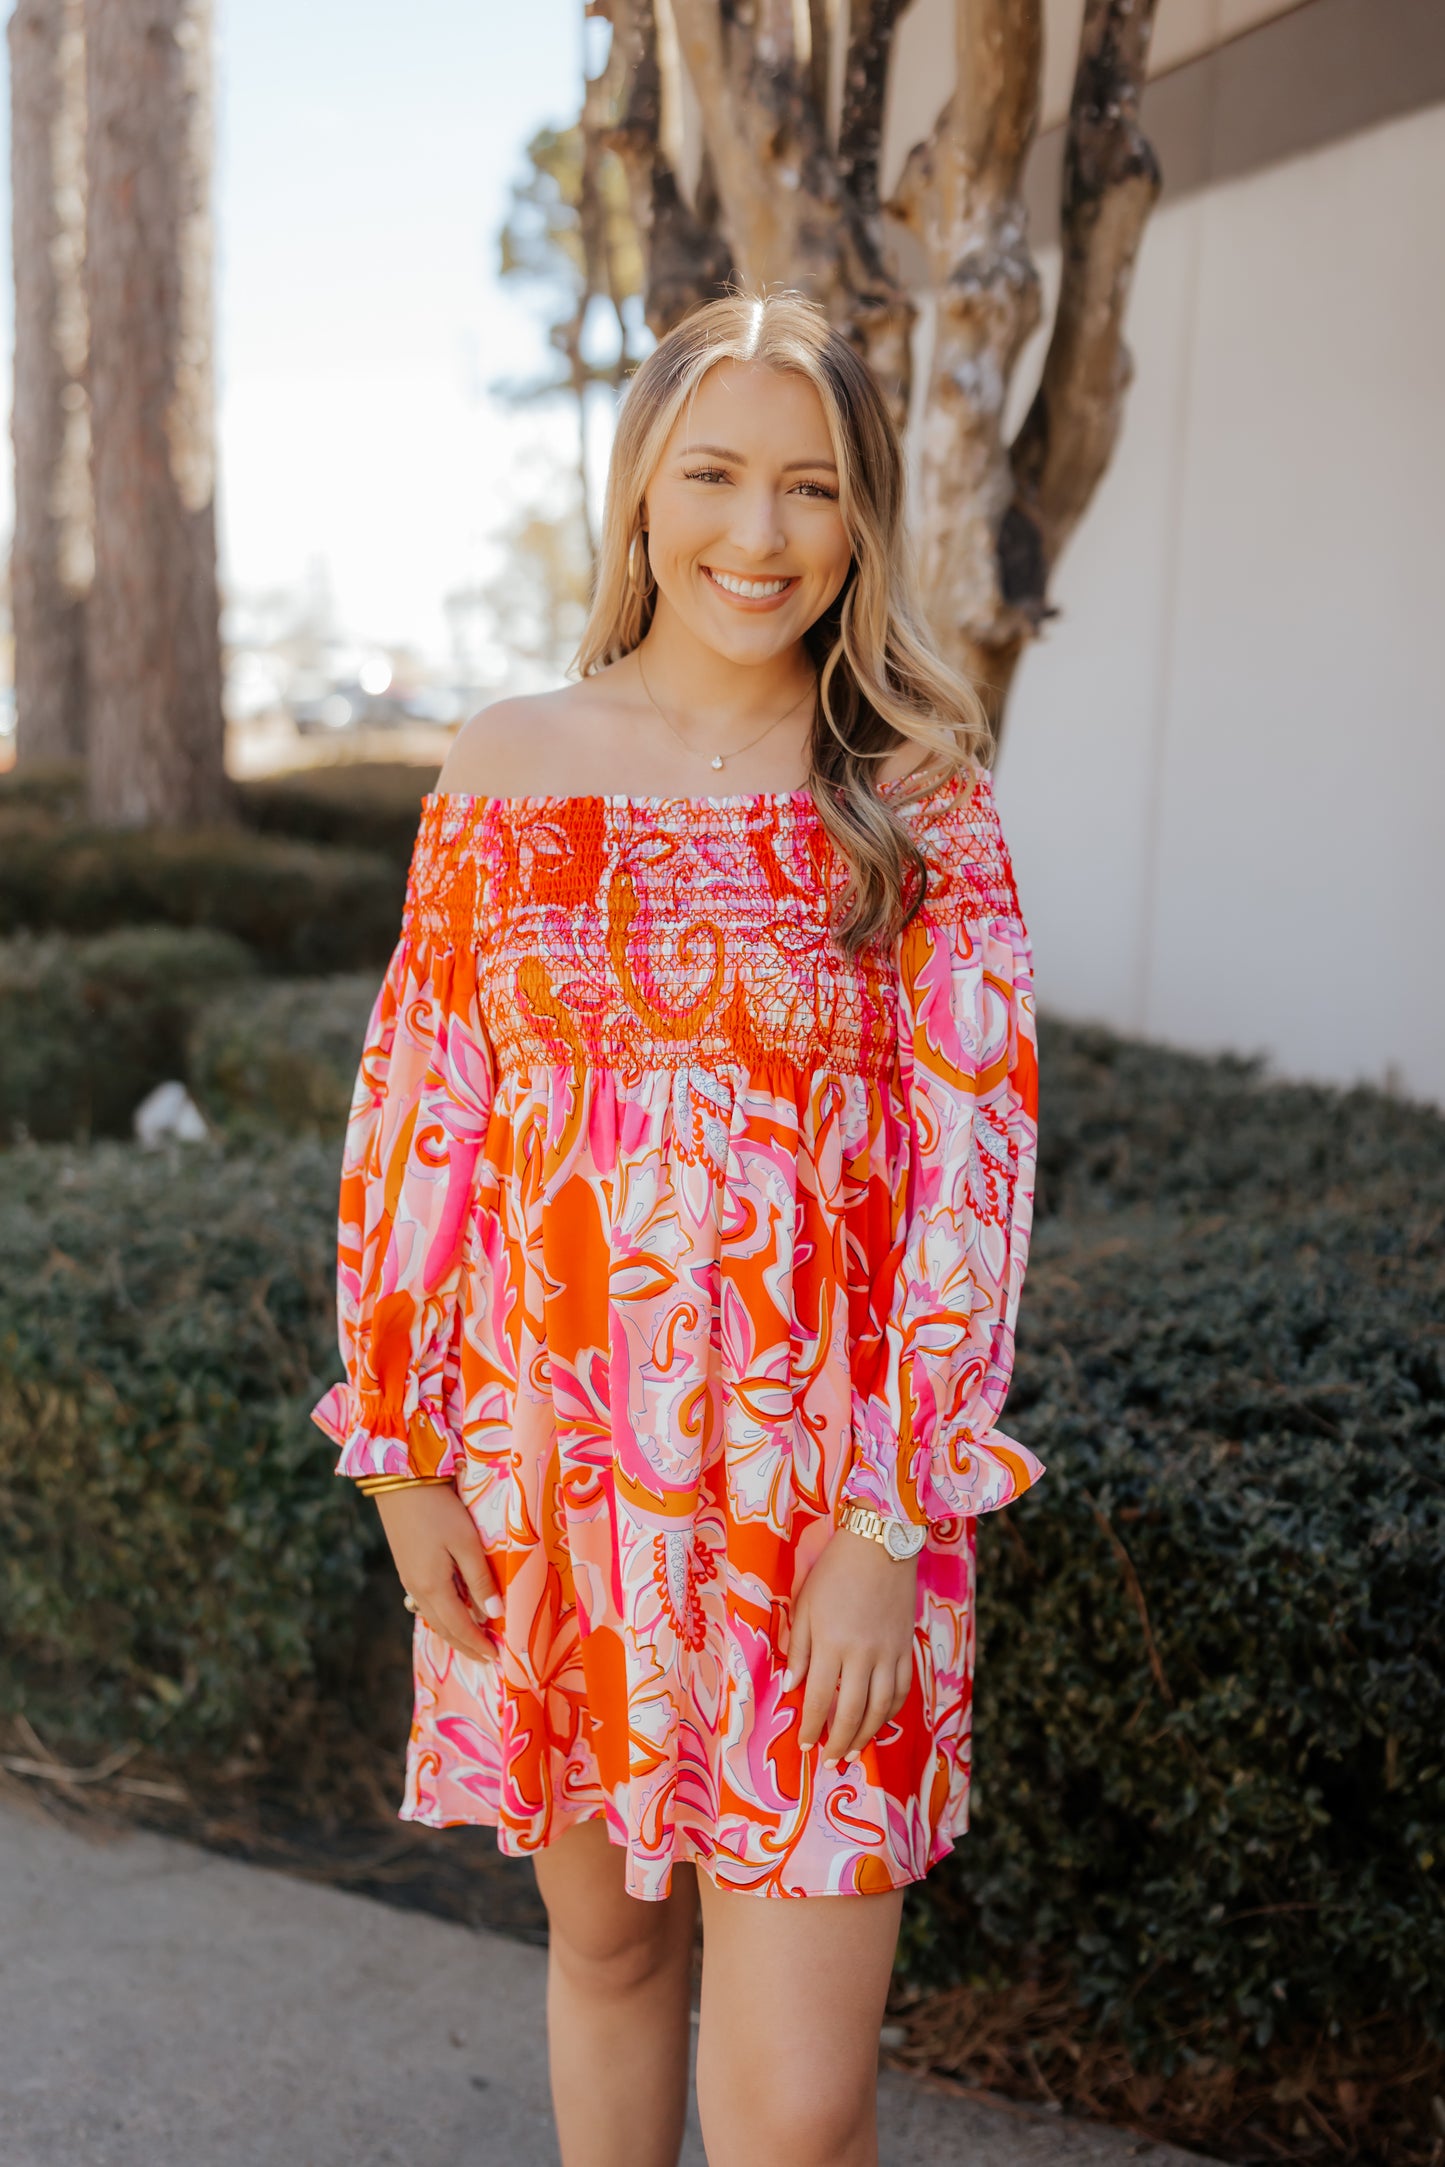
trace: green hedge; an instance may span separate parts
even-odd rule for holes
[[[1254,1071],[1046,1025],[1041,1066],[1048,1162],[1008,1420],[1049,1462],[1038,1490],[982,1523],[974,1828],[909,1902],[903,1960],[917,1980],[1061,1971],[1146,2062],[1189,2050],[1227,2056],[1395,2016],[1445,2034],[1445,1607],[1445,1120],[1377,1095],[1266,1086]],[[15,1199],[0,1240],[0,1515],[17,1532],[0,1563],[0,1674],[10,1703],[103,1741],[145,1735],[221,1754],[252,1730],[272,1736],[356,1633],[362,1577],[376,1542],[305,1411],[336,1369],[331,1295],[337,1151],[335,1140],[163,1153],[26,1147],[6,1165]]]
[[[111,1143],[80,1151],[31,1145],[8,1156],[0,1244],[0,1691],[9,1709],[23,1708],[46,1736],[84,1747],[160,1739],[179,1757],[204,1751],[213,1760],[288,1737],[332,1660],[343,1660],[378,1534],[349,1485],[332,1476],[332,1453],[307,1414],[337,1372],[331,1269],[337,1172],[334,1148],[302,1142],[231,1154],[207,1144],[150,1153]]]
[[[46,822],[13,812],[7,817],[0,856],[0,936],[24,930],[105,931],[119,925],[155,923],[209,927],[239,937],[273,970],[300,975],[383,966],[396,937],[405,889],[405,869],[377,854],[252,833],[243,827],[202,830],[99,830]]]
[[[187,1069],[193,1096],[211,1119],[242,1130],[259,1127],[332,1139],[339,1147],[378,982],[375,971],[315,980],[270,981],[231,992],[203,1008],[191,1032]]]
[[[910,1907],[908,1958],[919,1980],[960,1977],[979,1964],[1069,1971],[1084,1998],[1145,2056],[1189,2049],[1226,2054],[1408,2012],[1445,2040],[1445,1128],[1436,1113],[1370,1093],[1262,1085],[1257,1070],[1049,1027],[1040,1054],[1051,1205],[1036,1234],[1008,1419],[1048,1462],[1048,1478],[1014,1508],[981,1524],[975,1827]]]
[[[258,832],[379,853],[405,870],[417,830],[421,797],[434,787],[438,767],[394,761],[340,760],[233,782],[232,795],[238,815],[248,827]],[[86,778],[82,763],[55,763],[0,773],[0,834],[25,824],[86,824]]]
[[[8,1142],[17,1124],[37,1140],[56,1140],[85,1135],[129,1135],[133,1110],[156,1083],[185,1074],[187,1032],[194,1013],[223,986],[242,980],[257,967],[246,947],[228,934],[202,929],[137,926],[79,940],[60,935],[22,935],[0,942],[0,1141]]]
[[[1038,1214],[1079,1217],[1137,1207],[1207,1210],[1306,1206],[1331,1198],[1361,1202],[1378,1179],[1411,1181],[1416,1170],[1438,1168],[1444,1127],[1438,1111],[1364,1087],[1351,1090],[1267,1080],[1259,1060],[1226,1055],[1209,1060],[1146,1041],[1121,1038],[1099,1027],[1064,1025],[1045,1018],[1040,1027],[1041,1106]]]
[[[421,797],[433,788],[438,768],[397,762],[360,761],[326,764],[245,780],[235,786],[241,816],[258,831],[381,853],[405,871],[418,829]]]
[[[80,762],[50,762],[0,772],[0,834],[15,825],[34,820],[80,819],[85,806],[85,769]]]

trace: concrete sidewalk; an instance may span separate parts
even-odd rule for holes
[[[182,1842],[133,1832],[83,1836],[24,1805],[0,1805],[0,2167],[554,2167],[557,2156],[548,2107],[543,2014],[544,1953],[522,1944],[212,1855]],[[1151,2167],[1185,2167],[1188,2155],[1079,2123],[980,2106],[891,2073],[884,2075],[880,2118],[884,2167],[1054,2167],[1117,2167],[1143,2152]],[[704,2167],[695,2123],[684,2156],[688,2167]]]

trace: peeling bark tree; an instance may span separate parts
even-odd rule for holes
[[[1040,316],[1039,281],[1028,246],[1021,180],[1037,126],[1042,45],[1042,0],[954,0],[956,87],[927,141],[915,148],[890,201],[879,201],[879,163],[889,62],[901,0],[588,0],[589,10],[615,23],[616,108],[637,195],[647,198],[649,161],[658,158],[669,56],[660,26],[675,26],[675,66],[692,84],[713,207],[698,193],[689,215],[720,232],[733,262],[750,281],[796,285],[812,293],[868,359],[900,421],[912,416],[918,480],[914,511],[926,605],[944,652],[981,687],[998,731],[1019,655],[1047,616],[1050,574],[1110,461],[1130,372],[1121,329],[1136,253],[1160,180],[1137,115],[1156,0],[1086,0],[1065,152],[1062,289],[1039,390],[1014,444],[1004,438],[1005,403],[1018,355]],[[911,383],[916,305],[898,270],[897,229],[909,229],[923,252],[936,309],[924,384]],[[841,107],[830,123],[826,91],[841,70]],[[655,329],[683,312],[669,303]]]
[[[85,600],[92,572],[86,317],[84,290],[84,54],[81,0],[20,0],[10,20],[12,215],[15,307],[13,427],[15,512],[11,567],[18,763],[27,766],[81,758],[85,739]]]
[[[210,183],[212,119],[210,0],[85,0],[89,181],[86,261],[91,334],[92,467],[95,502],[95,577],[88,608],[91,806],[96,818],[118,825],[199,823],[226,817],[231,800],[224,772],[214,500]]]
[[[625,173],[644,266],[644,308],[649,328],[659,338],[697,302],[722,294],[735,268],[722,229],[720,206],[705,151],[694,204],[688,204],[664,147],[663,87],[656,0],[589,0],[588,15],[611,25],[612,41],[605,69],[587,84],[582,121],[588,139],[617,157]]]

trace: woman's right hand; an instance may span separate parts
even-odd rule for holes
[[[492,1664],[500,1651],[494,1633],[479,1621],[500,1618],[503,1608],[476,1526],[454,1487],[420,1482],[416,1486],[382,1491],[375,1499],[400,1580],[427,1626],[462,1654]]]

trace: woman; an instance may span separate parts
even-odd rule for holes
[[[927,643],[905,575],[900,446],[867,370],[811,303],[784,293],[705,305],[665,337],[629,385],[612,456],[596,597],[567,688],[494,705],[461,730],[422,814],[401,935],[373,1013],[347,1134],[340,1217],[339,1315],[346,1377],[314,1411],[378,1506],[417,1628],[405,1818],[495,1824],[504,1852],[532,1855],[550,1921],[549,2024],[555,2106],[565,2167],[671,2167],[684,2125],[696,1911],[704,1926],[697,2097],[712,2167],[872,2162],[877,2046],[902,1897],[967,1824],[975,1516],[1015,1498],[1043,1470],[998,1429],[1031,1221],[1036,1099],[1030,952],[990,794],[981,706]]]

